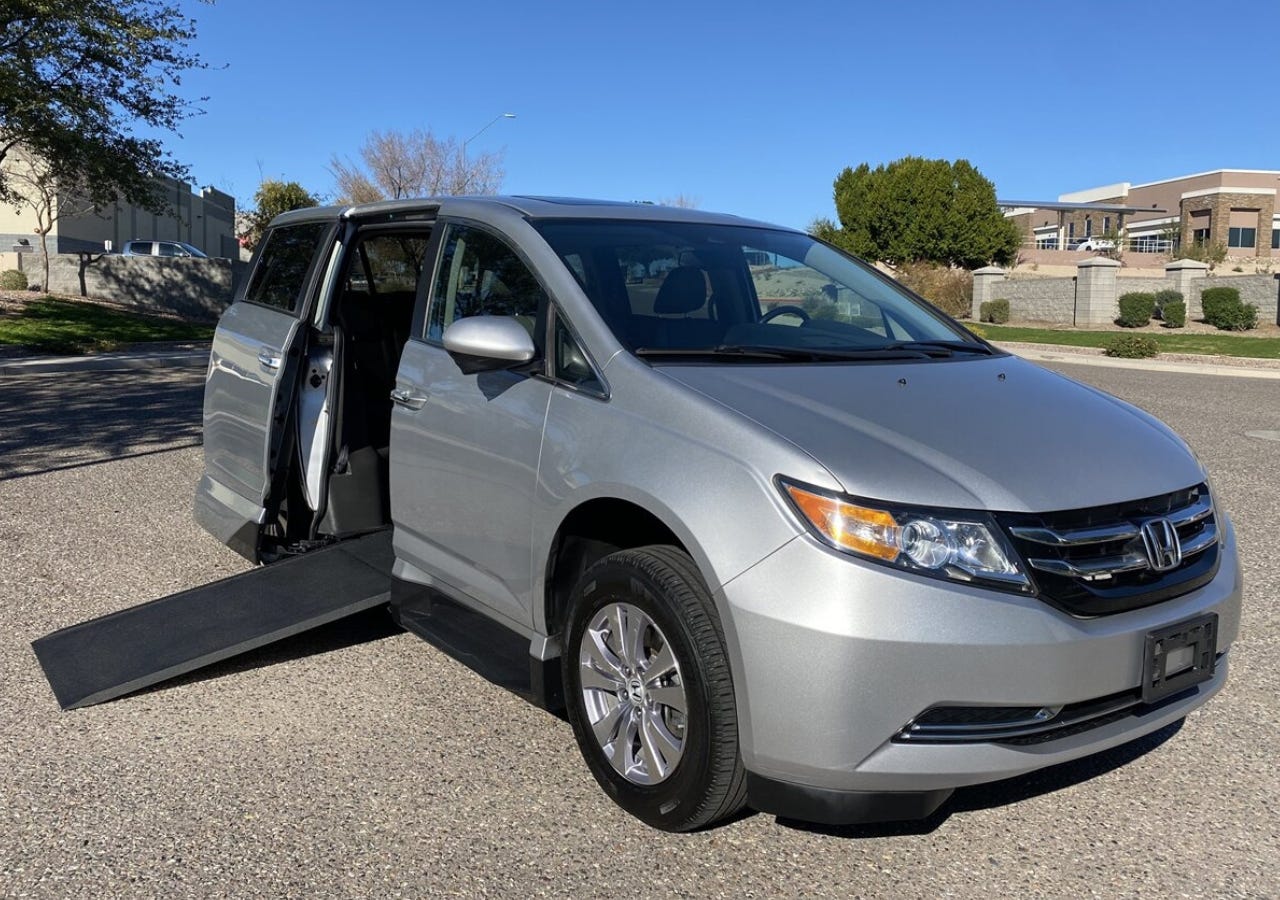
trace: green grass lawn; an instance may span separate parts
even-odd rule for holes
[[[967,327],[987,339],[993,341],[1025,342],[1085,347],[1104,347],[1119,334],[1134,333],[1153,338],[1157,343],[1161,352],[1280,359],[1280,339],[1251,337],[1237,334],[1169,333],[1155,333],[1147,331],[1081,331],[1003,326],[987,324],[966,323]]]
[[[74,353],[99,352],[119,349],[128,344],[153,341],[194,341],[211,339],[214,330],[212,325],[198,324],[108,308],[95,304],[45,297],[27,302],[19,312],[0,314],[0,345],[23,345],[39,353]]]

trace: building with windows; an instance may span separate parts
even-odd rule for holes
[[[1276,202],[1280,171],[1225,169],[1140,184],[1120,183],[1060,195],[1056,202],[1000,201],[1006,216],[1015,220],[1023,231],[1025,245],[1043,249],[1097,249],[1094,242],[1122,238],[1127,251],[1165,253],[1188,244],[1223,245],[1231,258],[1280,258],[1280,211]]]
[[[54,223],[48,237],[49,254],[114,251],[119,252],[126,242],[134,239],[180,241],[193,245],[212,257],[239,258],[239,246],[235,231],[235,198],[209,186],[196,192],[185,182],[165,178],[158,185],[168,209],[166,213],[158,214],[120,200],[109,206],[75,215],[60,216]],[[21,268],[20,255],[38,252],[40,245],[35,212],[26,205],[0,205],[0,269]],[[70,202],[58,195],[54,203]]]

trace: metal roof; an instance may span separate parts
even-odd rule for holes
[[[782,230],[794,230],[737,216],[687,208],[661,206],[647,202],[596,200],[572,198],[526,196],[449,196],[443,197],[381,201],[348,207],[333,206],[308,208],[284,213],[276,220],[281,223],[372,217],[380,215],[408,215],[416,212],[437,213],[442,216],[475,214],[484,209],[506,208],[528,219],[615,219],[640,221],[694,222],[698,223],[766,227]]]
[[[1136,207],[1124,205],[1077,202],[1008,200],[998,199],[996,204],[1002,208],[1024,208],[1069,211],[1096,211],[1119,214],[1164,213],[1169,211],[1156,207]]]

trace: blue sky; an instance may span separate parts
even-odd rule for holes
[[[181,91],[206,96],[205,111],[164,142],[191,170],[195,184],[216,186],[248,201],[262,177],[293,179],[323,196],[334,191],[327,165],[333,154],[354,156],[370,130],[426,128],[464,141],[502,112],[514,112],[471,142],[472,151],[505,150],[505,192],[639,200],[691,196],[703,207],[801,227],[818,215],[834,215],[831,183],[842,167],[912,155],[968,159],[994,182],[1000,197],[1034,200],[1117,181],[1142,182],[1218,168],[1280,169],[1280,118],[1275,111],[1280,3],[1225,5],[1165,0],[1159,4],[1074,2],[753,3],[589,2],[328,2],[220,0],[213,5],[182,1],[197,23],[196,50],[215,68],[186,76]]]

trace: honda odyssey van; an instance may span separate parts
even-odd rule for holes
[[[204,399],[204,471],[194,504],[201,525],[252,560],[269,562],[381,528],[393,531],[392,612],[407,629],[428,632],[432,598],[445,597],[489,619],[527,650],[532,680],[547,705],[564,705],[586,764],[610,799],[658,829],[693,830],[749,806],[782,816],[832,824],[927,817],[958,787],[1001,779],[1110,749],[1184,718],[1224,686],[1243,592],[1233,529],[1204,468],[1176,433],[1140,409],[997,349],[872,267],[799,231],[697,210],[549,198],[420,199],[285,213],[272,223],[214,340]]]

